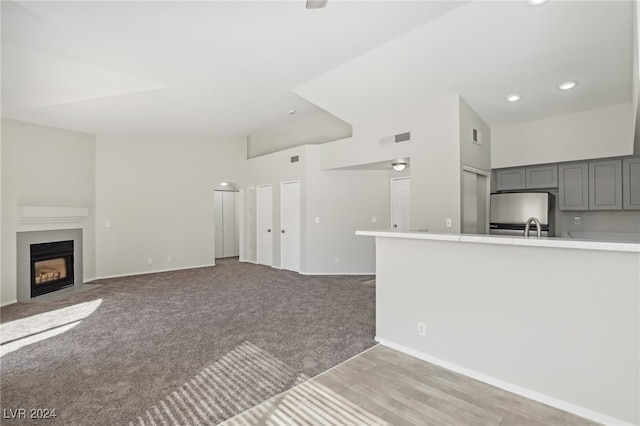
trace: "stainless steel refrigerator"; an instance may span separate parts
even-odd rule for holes
[[[524,232],[527,221],[531,218],[535,218],[540,222],[543,237],[555,237],[555,199],[554,195],[546,192],[510,192],[508,193],[494,193],[490,195],[490,234],[503,235],[514,235],[524,236]],[[531,224],[530,235],[533,237],[536,233],[535,225]]]

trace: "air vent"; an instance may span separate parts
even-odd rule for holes
[[[395,137],[395,143],[405,142],[410,140],[410,132],[404,132],[406,133],[396,134]]]
[[[476,129],[472,129],[472,142],[478,145],[482,145],[482,140],[480,131]]]
[[[402,133],[391,136],[384,137],[379,140],[380,145],[388,145],[398,143],[409,142],[411,139],[411,133],[409,132],[404,132],[406,133]]]
[[[299,162],[299,155],[294,156],[290,157],[290,162],[293,163]]]

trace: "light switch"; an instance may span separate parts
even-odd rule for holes
[[[106,227],[104,228],[109,228],[111,227],[111,223],[110,220],[106,220],[104,226]]]
[[[318,217],[315,218],[315,223],[318,223],[316,224],[320,223],[320,218]]]
[[[446,218],[446,227],[452,227],[452,219],[450,218]]]

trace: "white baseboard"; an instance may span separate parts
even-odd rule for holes
[[[214,264],[209,264],[197,266],[191,266],[178,268],[149,271],[132,273],[124,274],[111,275],[107,276],[96,277],[94,280],[117,278],[144,275],[159,273],[176,271],[192,269],[207,267],[215,266],[215,262]]]
[[[0,304],[0,307],[4,307],[9,305],[17,303],[17,300],[10,300],[12,301],[5,302]]]
[[[375,275],[375,272],[301,272],[299,273],[303,275],[314,276],[364,276]]]
[[[632,425],[632,424],[580,406],[522,387],[487,375],[456,364],[380,338],[376,336],[375,340],[381,344],[427,362],[431,363],[455,372],[516,394],[527,398],[562,410],[599,423],[613,426]]]

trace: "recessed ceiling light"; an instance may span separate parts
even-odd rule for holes
[[[297,111],[295,110],[290,110],[287,112],[291,115],[295,114]]]
[[[506,100],[510,102],[516,102],[520,100],[521,99],[521,95],[517,94],[512,94],[508,96],[507,96]]]
[[[577,82],[575,81],[566,81],[559,84],[558,87],[561,90],[569,90],[574,88],[577,86]]]
[[[530,0],[528,1],[529,5],[534,6],[538,6],[543,4],[547,2],[549,0]]]

